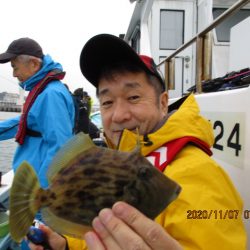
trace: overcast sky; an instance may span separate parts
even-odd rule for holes
[[[61,63],[66,73],[64,80],[68,85],[72,91],[78,87],[82,87],[89,92],[92,97],[95,97],[95,89],[85,79],[80,72],[79,63],[79,58],[81,50],[86,41],[94,35],[102,33],[108,33],[118,35],[122,33],[126,33],[135,4],[131,4],[129,0],[44,0],[40,1],[32,0],[3,0],[0,4],[1,13],[0,18],[0,53],[5,52],[9,44],[14,40],[23,37],[29,37],[35,39],[42,47],[45,54],[50,54],[54,60]],[[5,64],[0,64],[0,92],[7,91],[7,92],[18,93],[17,79],[13,78],[10,63]]]

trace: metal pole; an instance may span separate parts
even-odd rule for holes
[[[228,17],[230,16],[246,5],[246,4],[250,2],[250,0],[240,0],[233,5],[211,23],[209,26],[199,33],[194,37],[180,47],[174,52],[157,65],[158,67],[162,65],[166,60],[169,60],[175,56],[180,52],[182,51],[194,42],[196,41],[197,37],[199,37],[203,36],[214,28]]]
[[[196,91],[197,93],[201,93],[202,91],[202,85],[203,71],[202,73],[203,65],[203,37],[197,37],[196,42]]]
[[[204,50],[203,67],[203,79],[201,80],[206,80],[211,79],[211,75],[212,71],[211,69],[212,65],[212,34],[210,30],[209,34],[208,32],[204,38]]]
[[[165,83],[166,91],[170,90],[169,89],[169,61],[165,61]]]
[[[174,90],[175,88],[175,60],[176,59],[172,58],[169,64],[169,88],[170,90]]]

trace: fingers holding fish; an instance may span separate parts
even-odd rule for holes
[[[89,250],[108,250],[106,249],[118,250],[122,249],[117,243],[112,236],[108,230],[102,222],[99,217],[96,217],[93,221],[92,226],[93,224],[93,229],[96,231],[87,232],[89,233],[85,234],[85,239]]]
[[[149,246],[145,242],[142,238],[125,223],[115,215],[111,209],[103,209],[99,214],[99,215],[93,222],[93,227],[96,232],[103,243],[105,247],[104,249],[116,250],[121,249],[137,249],[150,250]]]
[[[107,250],[96,233],[93,231],[89,231],[91,232],[87,232],[84,237],[85,240],[88,248],[90,250]]]
[[[42,224],[38,227],[42,230],[43,230],[47,237],[46,237],[50,246],[53,248],[51,249],[64,250],[66,246],[66,239],[57,233],[47,226],[46,226]]]
[[[142,249],[173,250],[181,250],[182,248],[177,241],[173,238],[158,224],[145,216],[140,212],[136,209],[128,204],[123,202],[116,202],[112,209],[114,215],[125,223],[127,231],[132,231],[136,236],[141,238],[144,244],[148,248],[140,248]],[[133,242],[133,239],[127,239],[127,244]],[[139,247],[135,249],[140,249]],[[133,237],[132,235],[131,233],[131,237]],[[130,249],[134,249],[133,247]]]

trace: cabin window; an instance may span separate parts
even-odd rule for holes
[[[217,40],[219,42],[230,42],[230,30],[233,26],[237,24],[246,18],[250,16],[250,10],[244,9],[242,9],[240,10],[232,16],[229,17],[215,28]],[[228,9],[222,8],[213,8],[213,18],[215,19],[219,16],[225,11]]]
[[[160,13],[160,49],[174,50],[181,46],[183,44],[184,40],[184,11],[178,10],[161,10]]]

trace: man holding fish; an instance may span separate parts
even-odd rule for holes
[[[199,108],[193,95],[185,96],[168,107],[168,97],[163,80],[159,74],[153,61],[150,57],[137,55],[126,42],[114,36],[106,34],[101,34],[90,39],[83,48],[80,59],[81,70],[86,79],[96,87],[96,92],[100,102],[100,108],[106,140],[109,147],[121,151],[132,152],[139,142],[141,154],[166,176],[173,180],[180,185],[181,191],[178,197],[152,220],[154,216],[145,216],[144,209],[134,205],[130,202],[119,201],[102,209],[92,221],[92,230],[82,233],[85,240],[69,237],[70,233],[65,233],[66,239],[45,226],[41,226],[52,249],[89,250],[149,249],[158,250],[200,249],[207,250],[218,249],[222,250],[235,249],[240,250],[246,249],[246,234],[241,215],[243,206],[241,198],[227,175],[223,170],[211,157],[210,149],[213,144],[214,140],[211,124],[199,114]],[[197,217],[189,218],[189,211],[224,211],[234,210],[239,211],[239,215],[233,219],[220,219],[213,217],[205,219]],[[155,183],[149,182],[147,188],[143,189],[142,203],[150,198],[153,205],[158,206],[154,201],[165,199],[163,192],[152,192]],[[42,247],[29,243],[32,250],[44,249]],[[142,191],[135,186],[134,193]],[[117,162],[111,161],[111,165]]]

